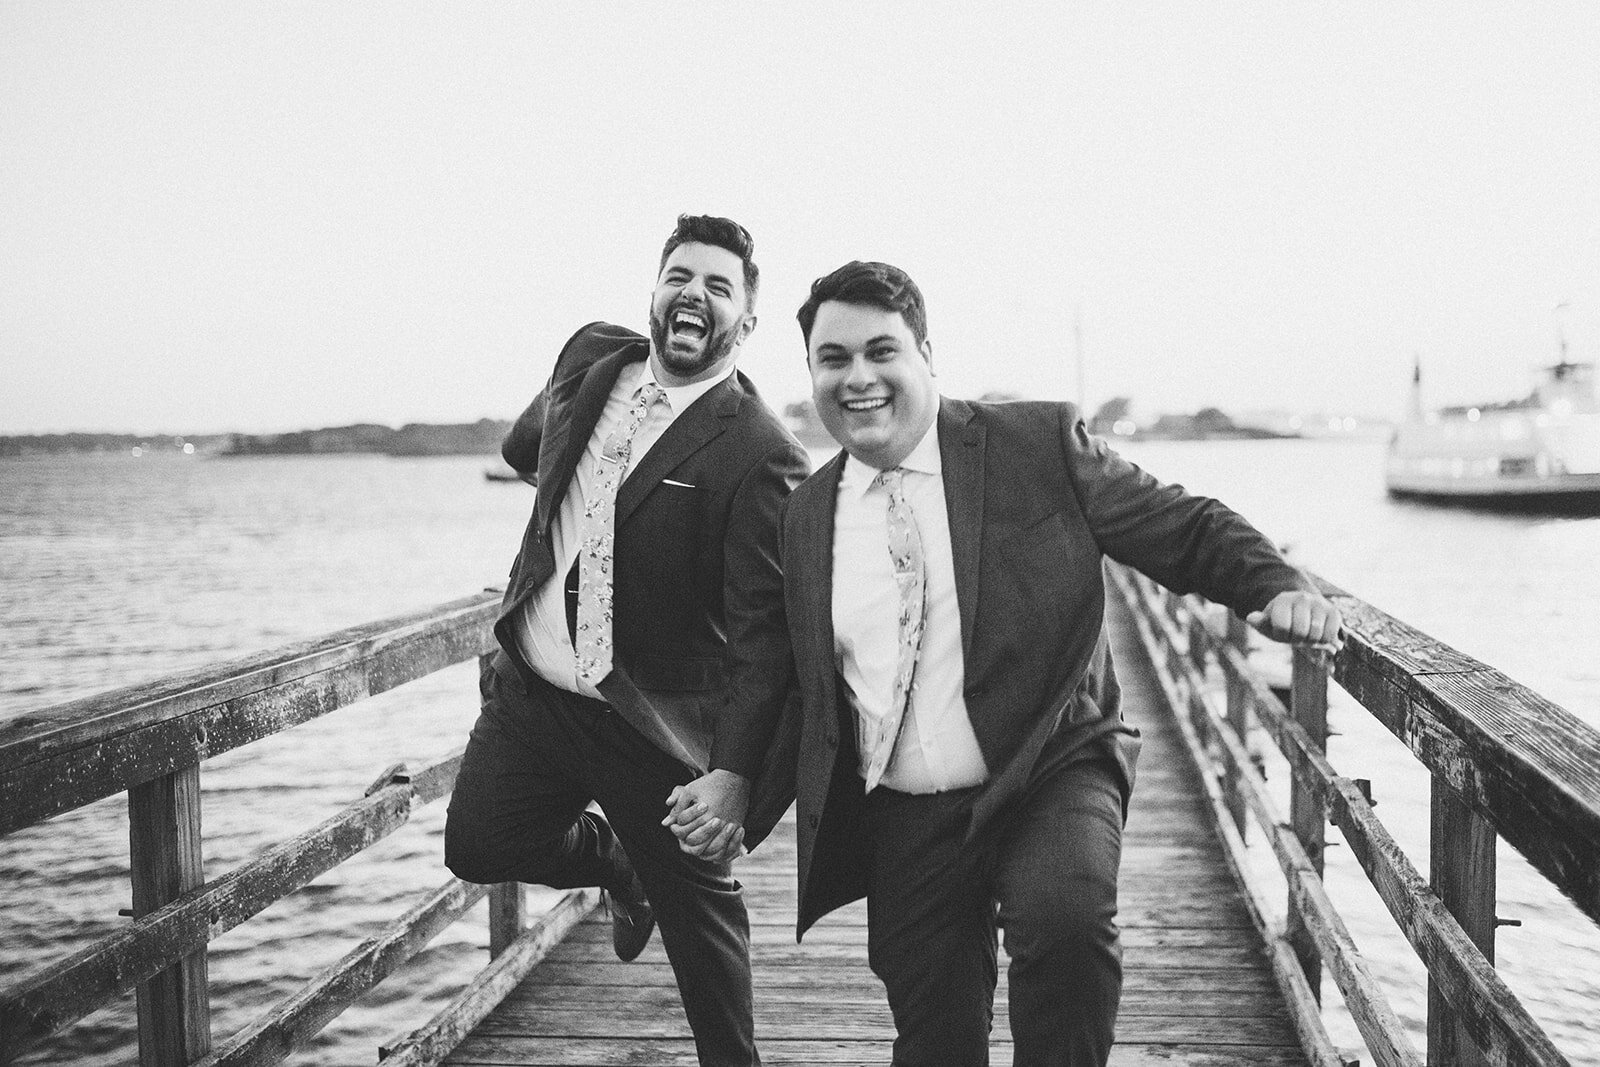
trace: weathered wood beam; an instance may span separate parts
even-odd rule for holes
[[[1292,652],[1291,715],[1303,735],[1319,754],[1325,754],[1328,731],[1327,713],[1328,707],[1326,653],[1296,648]],[[1290,826],[1319,882],[1324,872],[1326,814],[1323,801],[1323,790],[1311,787],[1305,778],[1294,776],[1290,784]],[[1321,961],[1317,945],[1320,938],[1302,925],[1302,914],[1290,908],[1287,934],[1314,993],[1320,994]]]
[[[256,859],[132,923],[130,927],[42,969],[0,992],[0,1063],[10,1058],[165,968],[403,825],[416,805],[428,803],[450,792],[461,759],[459,752],[404,780],[380,789],[308,831],[268,849]]]
[[[1288,763],[1291,775],[1325,806],[1327,798],[1319,792],[1335,773],[1324,754],[1267,685],[1251,671],[1244,653],[1231,646],[1218,645],[1218,655],[1230,684],[1236,683],[1248,690],[1258,723]]]
[[[497,958],[520,936],[527,919],[526,894],[523,884],[518,882],[498,883],[489,890],[490,901],[489,908],[490,959]]]
[[[214,1054],[195,1062],[193,1067],[256,1067],[279,1062],[301,1048],[350,1004],[423,949],[441,931],[454,922],[486,894],[487,887],[454,879],[437,889],[378,934],[366,940],[268,1013],[228,1040]]]
[[[499,603],[491,593],[143,685],[130,687],[50,708],[0,725],[0,834],[8,833],[186,767],[485,652],[493,643],[491,628]]]
[[[1489,823],[1473,811],[1439,776],[1433,776],[1430,789],[1430,885],[1490,966],[1495,960],[1495,911],[1497,894],[1496,837]],[[1482,1067],[1489,1062],[1477,1047],[1477,1039],[1469,1032],[1467,1019],[1455,1010],[1440,983],[1430,975],[1428,993],[1428,1053],[1431,1062],[1459,1064],[1463,1067]]]
[[[1504,675],[1355,599],[1340,602],[1347,619],[1348,641],[1335,662],[1334,678],[1415,754],[1419,761],[1460,795],[1462,800],[1595,922],[1600,923],[1600,775],[1600,731]]]
[[[1216,646],[1217,658],[1224,670],[1226,693],[1227,722],[1236,735],[1248,743],[1250,721],[1255,702],[1252,688],[1236,675],[1227,671],[1223,648],[1231,649],[1242,659],[1248,646],[1249,627],[1241,618],[1231,612],[1226,615],[1226,631],[1221,645]],[[1248,818],[1247,804],[1230,777],[1223,783],[1230,813],[1240,834],[1244,834]],[[1255,760],[1255,753],[1251,752],[1252,764]]]
[[[444,1059],[566,935],[567,931],[599,903],[599,890],[591,888],[570,890],[478,975],[470,985],[428,1023],[394,1045],[380,1051],[380,1062],[386,1067],[431,1067]]]
[[[1325,592],[1340,596],[1347,623],[1347,644],[1333,660],[1333,678],[1414,753],[1420,763],[1451,786],[1471,810],[1489,821],[1496,831],[1593,920],[1600,924],[1600,778],[1592,770],[1600,764],[1600,732],[1526,687],[1318,579]],[[1304,750],[1284,742],[1281,706],[1238,654],[1212,631],[1213,648],[1231,679],[1251,688],[1259,719],[1284,753],[1297,777],[1307,770]]]
[[[1461,1020],[1461,1032],[1471,1046],[1439,1059],[1440,1049],[1430,1049],[1430,1062],[1464,1062],[1481,1051],[1486,1062],[1497,1064],[1565,1065],[1567,1061],[1504,983],[1484,953],[1414,867],[1377,818],[1361,788],[1352,780],[1339,776],[1325,756],[1311,745],[1304,731],[1249,671],[1244,657],[1213,633],[1213,646],[1230,680],[1253,685],[1259,717],[1289,761],[1294,774],[1326,801],[1328,815],[1343,832],[1353,854],[1429,972],[1431,982]],[[1255,764],[1241,739],[1218,718],[1212,729],[1258,820],[1284,865],[1294,850],[1281,828],[1258,775],[1241,773]],[[1167,624],[1140,629],[1146,642],[1169,639],[1177,628]],[[1492,903],[1486,910],[1492,922]]]
[[[150,915],[203,883],[200,770],[193,765],[129,790],[130,873],[133,917]],[[137,986],[137,1013],[141,1067],[180,1067],[209,1052],[211,1044],[207,957],[203,945]]]
[[[1431,981],[1460,1017],[1474,1044],[1468,1055],[1482,1046],[1490,1063],[1566,1064],[1561,1055],[1429,886],[1423,880],[1377,818],[1359,786],[1336,773],[1325,759],[1306,762],[1311,774],[1319,776],[1318,791],[1329,799],[1329,813],[1399,926],[1429,971]],[[1227,755],[1235,768],[1249,755],[1230,730],[1223,734]],[[1258,794],[1265,804],[1265,781],[1244,781],[1245,795]],[[1270,806],[1255,811],[1265,827]],[[1430,1051],[1430,1062],[1457,1062],[1457,1058],[1436,1059]]]
[[[1301,926],[1325,959],[1368,1046],[1381,1067],[1423,1067],[1423,1061],[1405,1038],[1404,1028],[1360,954],[1326,892],[1319,874],[1296,835],[1286,828],[1267,795],[1266,787],[1245,745],[1221,716],[1209,711],[1211,738],[1218,742],[1229,772],[1277,858],[1289,885],[1290,916],[1300,916]],[[1237,836],[1201,734],[1180,710],[1184,690],[1168,672],[1158,649],[1171,631],[1162,617],[1146,614],[1158,608],[1152,599],[1134,606],[1136,629],[1207,790],[1212,824],[1226,846]],[[1321,1062],[1341,1063],[1322,1029],[1318,999],[1304,972],[1302,956],[1283,931],[1264,925],[1261,930],[1271,948],[1275,970],[1301,1036],[1311,1046],[1321,1031]],[[1228,858],[1246,891],[1253,915],[1267,916],[1265,904],[1254,899],[1255,891],[1242,858],[1243,842],[1239,837],[1240,859]],[[1118,575],[1118,586],[1126,596],[1137,592]],[[1286,728],[1304,735],[1304,728],[1290,719]]]
[[[0,723],[0,772],[47,754],[105,738],[152,721],[179,716],[297,678],[319,673],[339,664],[366,657],[389,644],[475,622],[482,615],[494,616],[500,596],[492,590],[430,607],[143,683],[139,683],[41,709]]]
[[[1330,815],[1386,907],[1428,971],[1431,985],[1436,985],[1461,1018],[1476,1047],[1482,1049],[1492,1064],[1564,1065],[1568,1063],[1494,969],[1377,818],[1355,781],[1340,777],[1330,783]]]
[[[1254,927],[1266,943],[1274,977],[1285,1000],[1297,1037],[1312,1067],[1345,1067],[1345,1062],[1333,1044],[1321,1017],[1321,1008],[1285,935],[1281,923],[1272,917],[1272,911],[1250,873],[1242,827],[1234,822],[1229,801],[1207,754],[1208,738],[1201,736],[1197,723],[1178,711],[1184,696],[1168,672],[1157,668],[1155,675],[1208,798],[1205,814],[1223,847],[1223,856],[1245,902]],[[1136,585],[1150,581],[1139,574],[1114,571],[1117,589],[1130,612],[1147,660],[1156,667],[1156,647],[1170,640],[1175,631],[1159,597]],[[1243,803],[1243,793],[1232,793]]]
[[[1422,1059],[1409,1045],[1403,1026],[1366,963],[1327,892],[1322,876],[1295,832],[1283,822],[1242,740],[1221,722],[1218,728],[1222,756],[1228,766],[1228,777],[1235,781],[1283,872],[1289,888],[1289,915],[1300,918],[1285,931],[1285,941],[1299,971],[1304,975],[1304,951],[1289,935],[1296,928],[1304,931],[1319,959],[1332,973],[1351,1014],[1376,1061],[1385,1067],[1421,1067]],[[1315,992],[1308,979],[1307,989]]]

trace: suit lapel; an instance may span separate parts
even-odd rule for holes
[[[791,511],[796,524],[791,544],[795,552],[783,560],[787,588],[797,589],[798,613],[790,633],[806,633],[810,661],[818,665],[817,678],[822,687],[820,708],[832,710],[837,702],[834,628],[832,619],[833,547],[838,490],[847,454],[841,451],[818,471],[816,491],[805,495]]]
[[[546,417],[547,436],[541,446],[539,491],[537,499],[541,528],[548,533],[558,507],[570,483],[578,462],[592,435],[622,368],[640,359],[641,349],[635,344],[628,344],[619,350],[596,361],[584,375],[575,394],[566,404],[567,410],[551,409]]]
[[[970,660],[979,581],[984,505],[985,428],[976,411],[965,402],[943,398],[937,424],[961,626],[963,655]]]
[[[619,528],[655,486],[686,459],[723,432],[728,421],[737,417],[744,394],[734,375],[715,386],[678,415],[650,449],[628,473],[619,490],[616,503],[615,523]]]

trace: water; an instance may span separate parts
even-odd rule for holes
[[[1600,729],[1600,621],[1592,612],[1600,597],[1600,520],[1484,514],[1388,500],[1383,490],[1381,442],[1152,443],[1124,446],[1123,453],[1164,479],[1228,501],[1306,567],[1389,613],[1497,668]],[[1498,916],[1522,920],[1522,926],[1498,931],[1496,962],[1502,977],[1573,1063],[1600,1063],[1600,931],[1503,842],[1498,849]],[[1330,688],[1330,760],[1342,775],[1372,780],[1379,817],[1426,878],[1429,829],[1428,777],[1409,751],[1337,686]],[[1425,1049],[1426,973],[1346,847],[1332,847],[1327,854],[1326,880],[1352,935],[1420,1049]],[[1347,1017],[1331,1012],[1330,1031],[1339,1046],[1359,1047],[1359,1035]],[[1282,761],[1268,760],[1268,774],[1285,818],[1287,771]],[[1276,869],[1261,846],[1256,871]],[[1325,997],[1337,1000],[1337,986],[1325,975]]]
[[[485,459],[273,458],[228,461],[176,456],[101,456],[0,460],[0,717],[456,598],[503,580],[533,496],[525,486],[484,482]],[[1127,445],[1125,452],[1161,476],[1228,500],[1308,567],[1423,630],[1480,658],[1600,727],[1600,675],[1593,649],[1600,638],[1600,520],[1532,519],[1438,510],[1388,501],[1380,487],[1381,445],[1362,441]],[[475,672],[469,663],[204,764],[205,871],[212,877],[349,804],[389,762],[433,759],[462,744],[475,712]],[[432,804],[387,840],[211,944],[215,1033],[226,1036],[442,882],[442,804]],[[120,927],[127,900],[125,802],[118,797],[0,840],[0,984]],[[1600,939],[1594,926],[1502,847],[1500,912],[1525,924],[1499,933],[1499,962],[1509,983],[1574,1062],[1600,1062],[1600,1042],[1590,1030],[1600,996]],[[482,906],[343,1016],[295,1063],[374,1063],[378,1044],[425,1022],[487,959]],[[1381,816],[1418,864],[1426,869],[1427,785],[1409,753],[1336,692],[1331,757],[1342,773],[1373,779]],[[1343,848],[1328,856],[1334,898],[1359,900],[1345,918],[1401,1013],[1419,1034],[1426,996],[1421,970]],[[126,1063],[133,1057],[131,997],[83,1022],[24,1063]],[[1340,1045],[1357,1039],[1336,1022]]]
[[[533,495],[527,486],[485,482],[486,459],[282,458],[219,460],[160,455],[0,460],[0,717],[451,600],[503,582]],[[390,763],[407,759],[415,767],[462,745],[476,712],[476,665],[463,664],[206,763],[202,771],[206,874],[213,877],[348,805]],[[211,944],[215,1034],[230,1034],[448,878],[441,862],[444,803],[436,801],[391,837]],[[0,840],[0,983],[124,926],[116,911],[128,905],[126,804],[119,796]],[[335,1022],[299,1063],[375,1063],[378,1044],[425,1022],[488,958],[482,904],[474,914],[441,935],[423,956]],[[132,997],[89,1018],[25,1062],[121,1064],[134,1058]]]

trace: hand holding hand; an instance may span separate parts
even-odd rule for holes
[[[1305,591],[1286,591],[1277,594],[1263,609],[1247,614],[1246,621],[1270,639],[1336,653],[1343,644],[1342,618],[1338,608],[1333,602],[1317,593]]]
[[[715,769],[687,784],[674,788],[665,801],[669,812],[662,822],[678,839],[682,851],[715,862],[729,862],[743,854],[744,822],[750,796],[750,782],[742,776],[724,769]]]

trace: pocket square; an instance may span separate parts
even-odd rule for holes
[[[691,484],[671,479],[663,479],[661,484],[693,489],[698,487]]]

